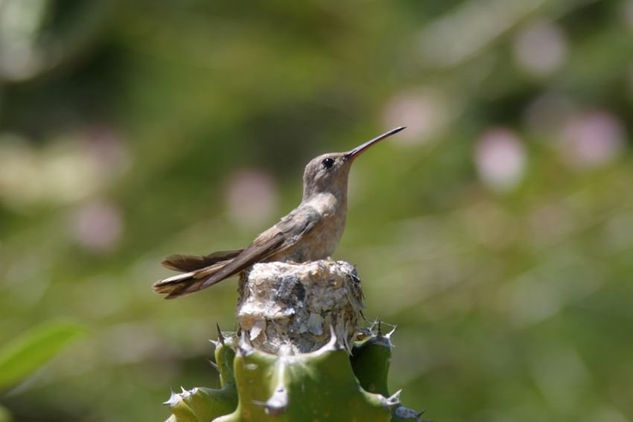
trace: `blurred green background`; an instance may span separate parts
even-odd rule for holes
[[[171,273],[160,266],[161,257],[173,253],[203,253],[242,246],[299,203],[302,166],[315,154],[348,149],[392,127],[405,124],[409,129],[365,154],[351,171],[349,223],[335,258],[354,262],[364,282],[368,315],[398,325],[390,383],[408,406],[427,409],[426,417],[438,421],[633,421],[633,174],[630,137],[633,132],[633,1],[543,0],[253,1],[157,1],[0,0],[0,349],[13,347],[15,360],[5,359],[5,384],[0,395],[0,421],[154,421],[166,418],[169,388],[218,385],[215,370],[209,365],[216,322],[228,330],[234,327],[235,279],[179,301],[164,301],[150,290],[152,282]]]

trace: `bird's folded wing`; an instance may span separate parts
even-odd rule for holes
[[[236,250],[218,251],[204,256],[176,254],[168,256],[162,261],[162,265],[168,268],[176,271],[189,272],[204,268],[222,261],[232,259],[241,253],[243,249]]]
[[[237,256],[226,264],[223,268],[216,272],[212,272],[211,276],[203,269],[197,272],[194,276],[196,278],[207,278],[199,288],[202,289],[217,283],[243,270],[252,265],[265,259],[277,251],[284,242],[284,238],[283,233],[277,232],[272,236],[259,242],[255,242],[245,249]]]
[[[281,252],[291,247],[301,240],[303,236],[313,229],[320,219],[320,214],[313,208],[309,206],[305,206],[294,210],[277,224],[264,232],[257,237],[250,246],[245,249],[220,270],[216,272],[204,282],[200,288],[206,288],[220,281],[237,273],[258,262],[265,261],[268,257]],[[196,278],[207,277],[202,269],[200,277],[196,274]]]

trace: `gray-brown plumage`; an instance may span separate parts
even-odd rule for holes
[[[205,256],[173,255],[163,259],[163,266],[184,273],[158,281],[153,285],[154,291],[160,294],[166,294],[168,299],[183,296],[204,289],[244,270],[258,262],[282,261],[301,262],[328,258],[335,251],[344,230],[347,210],[347,190],[349,170],[354,159],[374,144],[404,129],[404,127],[398,127],[362,144],[350,151],[342,153],[330,153],[319,156],[310,161],[305,168],[303,179],[303,196],[300,205],[269,229],[263,232],[245,249],[214,252]]]

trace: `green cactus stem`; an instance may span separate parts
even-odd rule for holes
[[[381,323],[377,322],[374,328],[372,326],[371,335],[366,340],[355,342],[351,356],[351,362],[354,373],[358,379],[361,386],[368,392],[380,394],[384,396],[388,396],[388,374],[393,346],[391,339],[392,334],[395,332],[395,328],[385,335],[382,334]],[[417,412],[398,403],[392,407],[392,421],[419,420],[423,412]],[[399,395],[399,391],[394,395]]]
[[[365,340],[357,342],[353,347],[350,359],[354,371],[362,387],[370,392],[384,395],[388,395],[387,379],[392,349],[392,344],[390,338],[395,329],[383,337],[380,327],[380,322],[378,322],[376,332],[371,331],[371,336]]]
[[[340,261],[322,260],[299,264],[273,262],[256,265],[241,277],[237,310],[238,334],[227,339],[220,333],[216,348],[216,360],[222,384],[220,389],[198,388],[173,394],[166,403],[173,409],[169,422],[330,421],[387,421],[420,420],[420,414],[400,405],[399,393],[388,394],[387,378],[392,347],[391,334],[383,335],[378,324],[370,329],[368,338],[361,341],[355,340],[361,331],[358,326],[363,306],[361,284],[353,265]]]
[[[181,393],[171,393],[170,398],[164,403],[172,409],[172,415],[167,422],[189,422],[210,421],[220,416],[233,412],[237,405],[238,401],[234,370],[235,350],[232,339],[225,339],[218,328],[219,336],[218,341],[214,343],[216,347],[215,354],[215,360],[220,377],[221,388],[215,389],[204,387],[196,387],[190,390],[181,389]]]
[[[399,403],[396,397],[387,397],[365,391],[360,385],[353,372],[347,351],[337,344],[338,340],[332,328],[331,341],[316,351],[294,355],[278,356],[259,351],[253,348],[244,337],[240,343],[235,362],[236,375],[238,382],[239,403],[237,409],[231,414],[216,420],[216,422],[260,421],[309,421],[313,420],[362,421],[390,421],[391,408]]]

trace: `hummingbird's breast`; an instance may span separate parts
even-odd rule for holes
[[[278,260],[300,262],[330,258],[336,249],[344,231],[346,216],[346,204],[334,195],[327,193],[321,193],[301,204],[295,212],[305,213],[315,220],[312,228],[304,234],[300,238],[293,246],[275,256],[273,260]]]
[[[320,197],[311,204],[321,216],[319,223],[306,237],[311,247],[312,252],[307,252],[308,256],[308,260],[324,259],[330,257],[336,249],[344,232],[346,219],[346,204],[342,203],[340,199],[331,194],[319,194]]]

